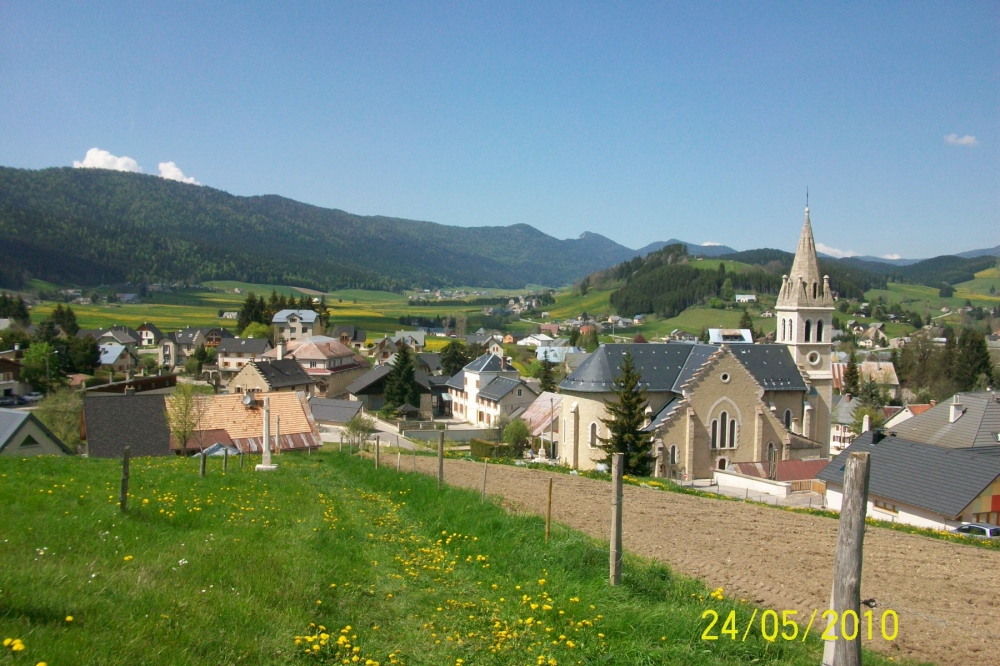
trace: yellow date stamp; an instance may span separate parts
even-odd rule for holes
[[[826,623],[820,639],[827,641],[845,640],[849,641],[865,639],[873,641],[877,631],[886,642],[895,640],[899,631],[899,615],[893,609],[887,609],[878,614],[870,610],[863,612],[860,618],[854,610],[848,610],[840,614],[833,610],[825,610],[820,614],[818,610],[813,610],[804,631],[800,631],[800,624],[805,618],[798,618],[798,611],[790,610],[777,611],[767,609],[761,613],[756,608],[745,626],[741,627],[735,610],[730,611],[723,620],[716,610],[706,609],[700,618],[709,621],[701,636],[702,641],[714,641],[726,636],[735,641],[742,634],[741,641],[745,642],[750,633],[759,631],[762,638],[770,642],[798,640],[804,642],[813,628],[819,613],[821,623]]]

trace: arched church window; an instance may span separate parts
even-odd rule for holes
[[[786,337],[786,321],[783,317],[781,325],[781,341],[785,341]]]
[[[786,409],[784,415],[784,425],[786,429],[791,429],[792,417],[792,413],[790,409]]]
[[[809,343],[811,335],[811,321],[807,319],[805,322],[804,333],[804,341]]]
[[[818,320],[816,324],[816,342],[823,342],[823,320]]]
[[[713,420],[711,426],[711,448],[715,450],[718,446],[718,427],[719,425],[718,420]]]
[[[591,423],[590,427],[589,436],[589,446],[596,449],[598,441],[598,428],[596,423]]]
[[[776,452],[775,444],[773,442],[769,442],[767,446],[767,456],[766,461],[770,462],[775,460]]]
[[[723,411],[720,416],[720,427],[719,448],[725,448],[727,440],[727,428],[729,420],[727,412]]]
[[[669,451],[669,464],[673,465],[677,465],[677,445],[671,445]]]
[[[729,448],[736,448],[736,423],[735,419],[730,419],[729,440]]]
[[[815,281],[812,286],[813,286],[813,299],[817,298],[818,289],[818,285]]]

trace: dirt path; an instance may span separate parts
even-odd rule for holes
[[[624,546],[628,552],[667,563],[680,572],[696,577],[712,587],[722,586],[728,596],[746,599],[777,610],[793,609],[808,618],[814,609],[827,608],[831,588],[834,546],[838,524],[835,520],[746,504],[624,486]],[[877,599],[875,634],[880,611],[891,608],[899,614],[899,637],[890,644],[878,639],[869,645],[886,654],[942,664],[1000,664],[1000,553],[874,527],[866,532],[861,598]],[[544,514],[546,478],[554,477],[553,520],[604,540],[610,536],[610,484],[574,476],[498,465],[490,468],[487,493],[502,496],[520,510]],[[482,464],[447,460],[444,475],[448,484],[478,489],[482,482]],[[435,458],[418,458],[418,470],[436,475],[437,463]]]

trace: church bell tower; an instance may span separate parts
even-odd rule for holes
[[[795,361],[814,389],[816,394],[807,395],[804,410],[813,410],[809,431],[803,435],[823,443],[825,452],[829,444],[833,384],[831,367],[832,349],[831,339],[834,304],[828,276],[820,276],[808,205],[805,209],[805,218],[790,274],[784,276],[776,307],[778,319],[776,341],[788,346]]]

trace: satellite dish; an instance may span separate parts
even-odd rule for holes
[[[251,393],[247,393],[241,401],[244,405],[248,407],[252,407],[256,405],[255,399]]]

